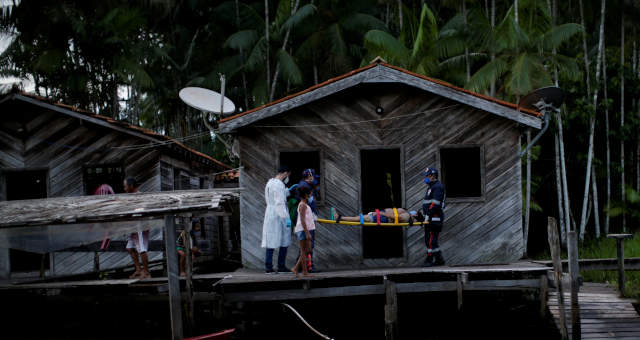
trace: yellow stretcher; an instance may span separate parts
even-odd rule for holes
[[[396,208],[393,208],[395,219],[394,223],[388,223],[366,222],[361,222],[343,221],[337,222],[332,219],[321,219],[319,217],[316,221],[320,223],[327,224],[334,224],[356,226],[389,226],[387,227],[394,226],[422,226],[429,223],[428,221],[422,222],[416,222],[410,225],[409,223],[405,222],[398,222],[398,213]],[[332,209],[332,215],[334,214],[333,207]],[[361,217],[362,220],[362,214]]]
[[[348,225],[353,226],[384,226],[388,227],[399,226],[409,226],[409,223],[405,222],[393,223],[381,223],[379,224],[375,222],[367,222],[361,223],[359,222],[341,221],[338,224],[335,220],[325,219],[321,219],[319,218],[316,220],[318,223],[329,224]],[[412,226],[422,226],[428,224],[428,222],[415,222]]]

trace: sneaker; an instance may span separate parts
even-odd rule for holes
[[[292,274],[291,270],[287,268],[278,268],[277,272],[279,273],[277,274]]]
[[[265,269],[265,274],[276,274],[276,272],[272,269],[267,269],[266,271]]]

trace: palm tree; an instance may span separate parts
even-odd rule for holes
[[[477,20],[471,30],[475,35],[473,39],[482,42],[485,49],[490,52],[494,50],[497,56],[475,72],[466,88],[479,92],[490,90],[492,84],[499,81],[504,91],[503,97],[508,98],[525,95],[536,88],[553,84],[549,68],[557,67],[563,75],[570,79],[575,79],[580,74],[574,59],[558,54],[553,55],[552,51],[568,40],[574,35],[582,30],[581,26],[573,23],[551,26],[549,12],[543,5],[533,1],[522,1],[519,5],[519,11],[527,16],[537,15],[535,20],[529,20],[529,24],[522,26],[515,24],[514,10],[512,6],[504,18],[496,28],[495,37],[491,32],[491,26],[485,21]]]

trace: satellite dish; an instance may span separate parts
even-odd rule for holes
[[[560,107],[563,101],[564,95],[563,90],[557,87],[553,86],[548,87],[540,88],[527,95],[520,100],[518,104],[518,107],[535,110],[543,112],[550,106],[557,110]]]
[[[225,115],[235,113],[235,104],[229,99],[216,92],[208,89],[196,87],[188,87],[181,90],[180,89],[179,96],[181,100],[191,107],[202,111]]]

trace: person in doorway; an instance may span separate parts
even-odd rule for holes
[[[366,222],[377,223],[379,214],[380,223],[394,223],[396,219],[396,213],[394,212],[394,208],[387,208],[376,211],[378,212],[371,212],[367,214],[362,214],[359,216],[344,216],[338,215],[336,222],[344,221],[357,222]],[[396,208],[398,223],[420,223],[424,220],[424,216],[420,212],[407,210],[402,208]]]
[[[444,219],[444,211],[446,195],[444,185],[438,179],[438,171],[434,168],[427,168],[423,173],[425,177],[424,181],[428,186],[423,205],[423,213],[427,218],[429,223],[425,227],[425,242],[427,250],[427,254],[423,266],[427,267],[444,265],[445,263],[442,253],[439,247],[438,238],[439,234],[442,230]]]
[[[177,252],[179,256],[179,264],[180,276],[186,276],[185,268],[186,270],[186,253],[185,242],[186,234],[183,230],[178,237],[176,242],[176,246]],[[200,256],[201,252],[197,245],[197,241],[201,233],[200,221],[192,221],[192,227],[189,233],[190,237],[190,241],[191,249],[192,260],[194,260],[196,256]]]
[[[311,249],[311,245],[312,233],[315,229],[315,220],[311,208],[308,204],[309,200],[312,196],[311,190],[306,186],[298,186],[298,195],[301,199],[297,209],[298,213],[298,219],[294,230],[299,241],[300,245],[300,252],[298,260],[291,270],[297,277],[301,269],[303,276],[310,276],[306,262],[307,256]]]
[[[128,241],[126,245],[126,248],[132,259],[135,267],[135,271],[129,278],[138,278],[142,279],[151,277],[149,269],[149,262],[147,253],[149,240],[149,229],[131,233],[128,237]],[[138,184],[134,177],[129,177],[124,180],[123,185],[124,191],[127,193],[138,193]]]
[[[265,263],[265,273],[270,274],[275,273],[273,269],[273,256],[275,248],[279,248],[278,255],[278,272],[288,272],[286,265],[286,258],[287,248],[291,243],[291,221],[287,207],[286,199],[288,192],[285,185],[291,172],[287,166],[281,166],[276,175],[268,181],[265,190],[265,195],[266,207],[263,225],[261,247],[266,248]]]
[[[319,182],[320,176],[316,174],[314,168],[309,168],[303,171],[301,180],[298,184],[298,188],[305,187],[309,188],[311,195],[308,201],[308,205],[311,209],[312,213],[314,214],[314,218],[318,216],[317,200],[319,193]],[[307,255],[307,263],[308,271],[313,272],[318,272],[313,261],[313,251],[315,244],[315,233],[313,230],[311,233],[311,242],[310,250]],[[299,195],[296,196],[300,202],[302,198]]]

